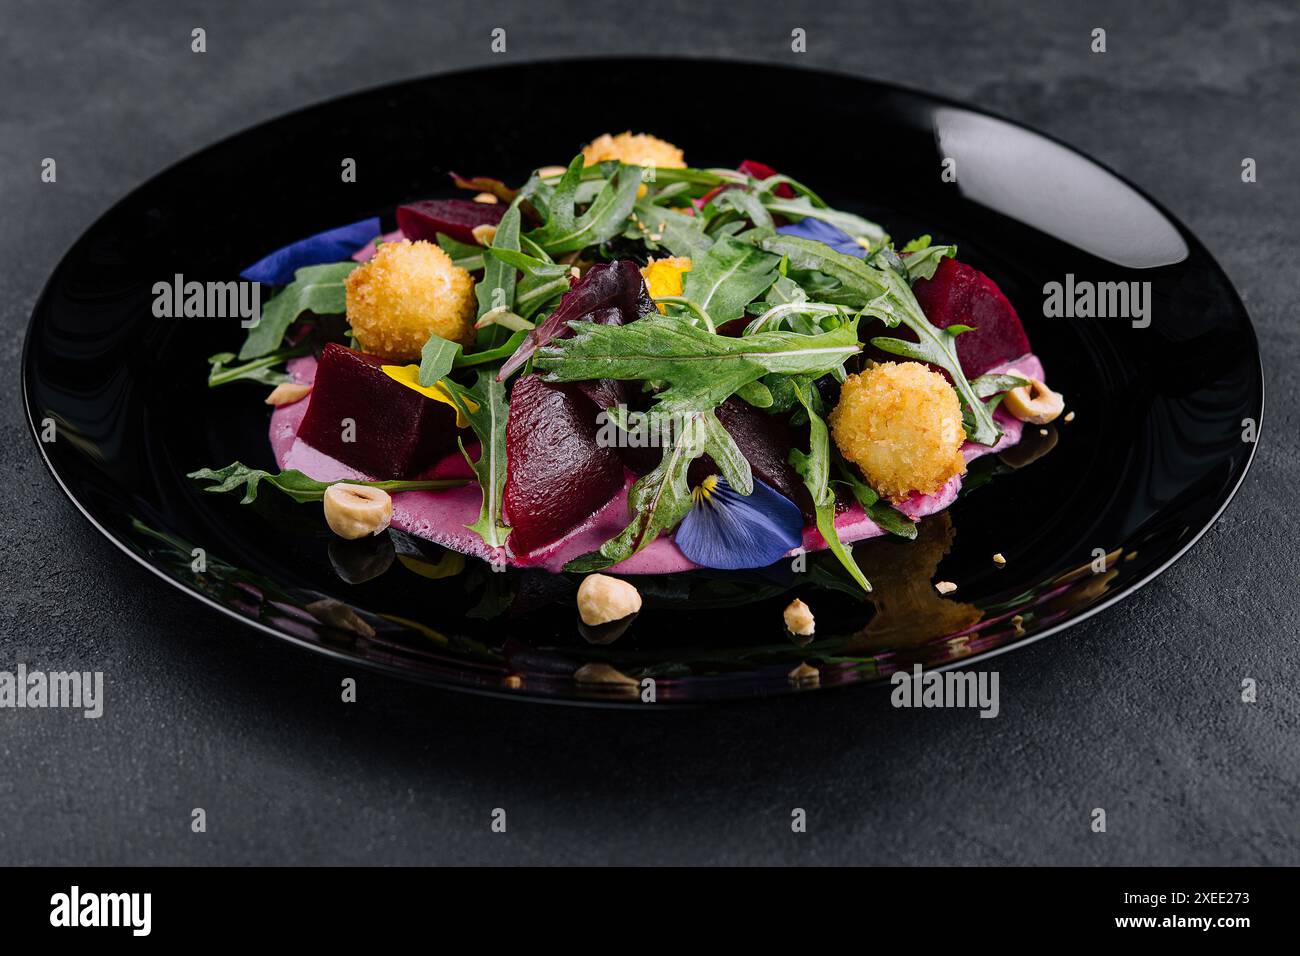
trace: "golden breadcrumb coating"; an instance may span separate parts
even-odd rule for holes
[[[927,495],[938,491],[949,479],[966,471],[960,448],[965,440],[959,397],[946,380],[923,364],[884,362],[848,378],[841,388],[840,401],[830,415],[831,433],[842,455],[859,466],[870,485],[881,495],[897,500],[916,490]]]
[[[456,266],[442,249],[429,241],[383,242],[373,258],[349,274],[345,282],[347,317],[362,350],[400,361],[417,361],[431,332],[466,346],[473,342],[476,310],[472,279],[467,271]]]
[[[647,167],[652,166],[664,168],[686,168],[683,151],[670,143],[648,134],[633,134],[629,131],[617,135],[603,134],[582,148],[585,165],[592,165],[607,160],[617,160],[627,164]]]
[[[667,257],[659,260],[651,258],[645,267],[640,270],[646,284],[648,292],[652,297],[679,296],[683,293],[683,273],[691,271],[693,264],[691,257]],[[656,305],[661,314],[667,313],[662,303]]]

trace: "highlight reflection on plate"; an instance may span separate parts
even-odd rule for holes
[[[584,683],[583,665],[606,663],[637,681],[653,677],[657,704],[696,703],[883,680],[898,669],[965,664],[1051,634],[1133,591],[1191,546],[1226,505],[1248,468],[1255,445],[1243,439],[1243,421],[1261,424],[1263,397],[1257,343],[1244,308],[1221,270],[1188,231],[1119,176],[1053,140],[982,112],[883,84],[753,64],[621,59],[519,66],[429,78],[351,96],[276,120],[206,149],[140,187],[88,230],[57,268],[34,311],[24,358],[25,398],[38,445],[63,489],[104,534],[166,581],[260,631],[356,663],[432,684],[511,696],[643,706],[640,685]],[[845,587],[824,555],[809,555],[809,571],[706,572],[638,579],[646,607],[612,643],[579,632],[573,606],[576,578],[524,571],[501,572],[407,535],[353,544],[333,539],[315,513],[269,498],[249,507],[200,492],[185,473],[233,459],[267,468],[266,408],[257,389],[205,387],[206,358],[238,340],[238,330],[218,322],[153,318],[152,285],[177,273],[202,281],[231,279],[258,251],[419,198],[449,194],[447,171],[520,179],[535,156],[566,157],[595,133],[629,127],[627,91],[657,73],[687,85],[712,83],[743,67],[749,96],[724,113],[676,116],[655,132],[679,144],[695,164],[732,166],[749,157],[816,184],[828,201],[884,223],[895,236],[929,232],[997,281],[1019,312],[1051,379],[1075,413],[1005,454],[976,462],[954,507],[923,522],[917,542],[874,539],[854,551],[877,590],[868,597]],[[1122,320],[1043,318],[1043,287],[1070,274],[1080,280],[1151,282],[1153,322],[1144,329]],[[813,150],[763,119],[772,98],[799,102],[809,128],[835,128],[838,148]],[[815,606],[818,632],[802,647],[785,634],[780,611],[794,596]],[[604,78],[580,110],[554,110],[549,93],[596,73]],[[451,111],[470,126],[449,140],[431,118]],[[489,106],[508,96],[517,105],[510,125],[500,126]],[[337,156],[357,158],[357,182],[339,181]],[[944,157],[957,159],[957,183],[939,179]],[[805,661],[817,669],[816,679],[790,678]],[[938,595],[937,580],[958,582],[955,593]],[[52,421],[58,440],[39,442]]]

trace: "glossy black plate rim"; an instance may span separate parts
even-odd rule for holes
[[[31,434],[42,461],[60,489],[95,530],[142,567],[177,590],[245,626],[336,661],[427,686],[495,698],[608,709],[673,710],[752,701],[781,693],[699,700],[673,700],[670,708],[647,708],[626,699],[579,698],[519,693],[477,684],[447,680],[426,671],[411,669],[298,637],[235,611],[168,573],[109,530],[71,490],[49,456],[40,437],[41,426],[32,403],[31,381],[34,333],[40,308],[73,248],[84,237],[158,179],[198,155],[252,134],[294,115],[328,109],[342,101],[429,82],[439,78],[466,77],[499,71],[495,65],[430,74],[352,91],[284,113],[222,137],[161,168],[108,207],[85,228],[52,271],[35,303],[24,338],[20,374],[23,402]],[[1266,389],[1263,361],[1255,328],[1234,284],[1226,282],[1234,306],[1244,315],[1258,374],[1256,441],[1250,442],[1239,471],[1211,516],[1160,563],[1085,609],[999,646],[925,668],[938,673],[965,668],[1053,636],[1110,608],[1140,590],[1185,556],[1212,528],[1233,501],[1254,462],[1265,421]],[[790,74],[872,84],[908,96],[1006,123],[1057,145],[1107,173],[1143,199],[1177,228],[1226,280],[1228,274],[1189,228],[1160,202],[1115,169],[1060,138],[991,110],[910,86],[833,70],[803,68],[744,58],[698,58],[674,56],[618,57],[619,62],[716,64],[720,67],[751,66],[782,70]],[[787,694],[870,683],[885,686],[888,681],[847,681],[788,688]],[[559,62],[603,62],[608,56],[571,57]],[[554,60],[512,62],[512,68],[553,64]]]

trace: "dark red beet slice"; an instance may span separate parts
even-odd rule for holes
[[[755,476],[797,504],[807,517],[813,515],[811,496],[803,482],[788,461],[789,451],[797,445],[806,449],[807,442],[781,417],[769,415],[734,395],[717,408],[716,414],[719,420],[731,435],[740,451],[748,461]],[[703,456],[692,464],[687,478],[693,487],[710,474],[717,472],[717,466],[709,456]]]
[[[460,199],[425,200],[398,207],[396,211],[397,225],[407,239],[435,241],[438,233],[443,233],[456,240],[468,244],[478,244],[471,231],[479,225],[499,225],[507,207],[501,204],[488,204]]]
[[[913,286],[914,294],[930,322],[941,329],[954,324],[971,325],[975,330],[959,335],[956,341],[957,354],[963,371],[968,378],[974,378],[995,366],[1019,357],[1030,351],[1030,344],[1014,308],[992,279],[970,266],[947,257],[942,261],[931,280],[917,280]]]
[[[362,472],[379,479],[410,478],[425,470],[453,447],[457,433],[454,410],[444,403],[433,401],[396,382],[381,370],[385,360],[330,343],[324,347],[298,437],[309,445]],[[350,430],[354,441],[345,441],[345,418],[356,423]]]
[[[554,312],[532,331],[511,357],[503,365],[497,380],[503,380],[524,364],[536,350],[554,338],[566,338],[574,333],[567,323],[573,321],[594,321],[610,324],[625,324],[656,311],[639,269],[631,260],[617,260],[611,263],[594,265],[564,294]]]
[[[777,171],[763,163],[751,160],[744,160],[738,168],[739,171],[756,179],[763,180],[777,175]],[[795,198],[794,189],[787,183],[783,183],[774,189],[773,194],[781,198]]]
[[[512,388],[507,433],[507,475],[504,493],[504,511],[511,526],[510,545],[515,555],[526,554],[557,540],[609,502],[624,484],[625,467],[612,449],[597,445],[597,408],[574,386],[547,384],[534,374],[521,377]]]

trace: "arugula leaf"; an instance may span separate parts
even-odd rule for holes
[[[493,349],[468,355],[459,354],[454,363],[454,368],[462,368],[491,363],[507,358],[514,353],[527,336],[527,331],[521,330],[514,333],[507,342]]]
[[[788,256],[793,267],[821,272],[839,281],[855,305],[892,328],[902,322],[916,333],[919,341],[915,343],[888,337],[874,337],[871,344],[888,352],[939,366],[947,371],[954,388],[971,415],[972,425],[970,438],[988,446],[997,442],[1000,430],[964,375],[955,350],[956,330],[935,328],[926,318],[907,281],[891,269],[879,269],[862,260],[841,254],[821,243],[785,235],[760,238],[759,245],[766,250]]]
[[[690,463],[704,453],[710,455],[731,486],[744,495],[752,493],[753,479],[748,463],[730,435],[711,410],[689,416],[664,450],[660,465],[636,481],[627,493],[632,520],[620,534],[602,544],[599,550],[573,559],[565,565],[565,571],[586,573],[609,567],[627,559],[651,543],[662,533],[675,527],[689,511],[693,502],[687,479]]]
[[[573,322],[573,338],[553,340],[535,353],[534,365],[551,382],[607,378],[661,382],[670,387],[657,395],[660,412],[686,414],[710,411],[744,385],[770,372],[799,373],[819,377],[841,367],[846,359],[859,351],[856,320],[819,336],[777,331],[736,338],[714,335],[684,319],[670,316],[651,316],[623,326]]]
[[[489,251],[491,256],[524,273],[523,279],[518,282],[514,297],[514,312],[524,319],[530,318],[553,300],[568,291],[570,287],[571,266],[547,261],[518,251],[494,248]]]
[[[877,526],[889,533],[911,540],[917,538],[917,527],[915,522],[881,498],[876,491],[858,477],[841,457],[835,453],[838,469],[843,479],[842,483],[848,487],[859,504]]]
[[[516,268],[498,257],[490,255],[485,257],[483,278],[475,285],[475,293],[479,304],[477,319],[481,321],[489,312],[496,310],[514,310],[516,290]],[[501,219],[491,245],[493,249],[518,251],[520,247],[520,213],[517,204],[512,204]],[[477,335],[477,343],[480,347],[489,348],[497,346],[504,337],[499,326],[490,325],[480,329]]]
[[[492,371],[479,369],[474,387],[466,388],[450,379],[445,379],[445,386],[459,413],[468,419],[480,443],[480,454],[477,461],[471,460],[465,449],[463,440],[458,440],[462,454],[477,476],[482,498],[479,519],[466,527],[478,534],[489,547],[498,548],[504,545],[510,530],[504,523],[502,507],[507,462],[506,435],[508,412],[504,386]],[[471,401],[477,405],[477,410],[471,410]]]
[[[811,495],[814,504],[817,529],[838,560],[864,591],[871,592],[871,585],[852,556],[852,549],[841,542],[835,524],[835,494],[829,483],[829,434],[826,424],[816,409],[818,402],[811,380],[796,383],[796,397],[808,416],[810,428],[810,451],[806,454],[798,449],[792,449],[788,460],[802,478]]]
[[[983,399],[1020,387],[1027,386],[1031,382],[1027,379],[1016,375],[997,373],[987,373],[972,381],[971,385],[976,394]]]
[[[203,489],[207,492],[222,493],[245,489],[241,504],[250,504],[255,500],[262,482],[269,484],[300,503],[322,501],[326,488],[340,482],[377,488],[394,493],[421,490],[441,490],[462,486],[468,483],[463,479],[407,480],[374,481],[351,479],[325,482],[312,479],[298,470],[290,469],[275,473],[249,468],[238,461],[219,469],[201,469],[186,475],[192,479],[215,483]]]
[[[715,196],[704,210],[704,215],[709,216],[715,212],[719,213],[733,211],[741,217],[749,219],[755,226],[774,227],[773,218],[760,197],[745,189],[727,189]]]
[[[453,265],[471,272],[483,270],[485,257],[482,246],[463,243],[443,233],[435,233],[436,243],[453,260]]]
[[[919,278],[928,279],[932,278],[942,259],[949,257],[955,257],[957,250],[956,245],[951,245],[934,246],[927,243],[925,247],[902,258],[909,280],[914,283]],[[906,246],[903,251],[908,251]]]
[[[764,252],[754,246],[730,237],[720,238],[701,258],[693,261],[692,269],[684,275],[683,296],[696,304],[709,315],[715,325],[738,318],[744,313],[745,306],[767,290],[775,281],[780,258]]]
[[[912,253],[919,252],[929,247],[932,242],[932,237],[928,234],[924,234],[913,239],[906,243],[900,251],[902,253]]]
[[[576,197],[584,166],[584,158],[579,154],[571,163],[551,198],[545,224],[529,233],[528,237],[552,255],[574,251],[606,241],[619,233],[633,208],[641,181],[640,167],[626,165],[619,168],[615,178],[607,181],[581,216],[576,213]]]
[[[462,351],[460,344],[442,338],[432,332],[422,349],[418,380],[419,384],[424,387],[429,387],[445,377],[456,365]]]
[[[634,214],[651,235],[656,235],[661,238],[649,240],[657,246],[663,246],[672,256],[687,257],[695,260],[704,256],[713,244],[713,239],[704,233],[704,220],[699,217],[651,205],[643,200],[635,205]],[[647,235],[634,229],[632,238],[644,239]]]
[[[229,366],[236,358],[235,353],[225,352],[208,357],[210,368],[208,383],[210,388],[242,380],[268,385],[277,385],[292,380],[287,372],[275,367],[285,360],[307,354],[311,350],[306,344],[281,349],[241,365]]]
[[[243,361],[263,356],[279,348],[288,328],[299,315],[309,311],[319,315],[340,314],[346,312],[346,298],[344,279],[361,264],[355,262],[340,262],[306,267],[296,270],[294,281],[286,286],[263,307],[257,324],[251,327],[238,356]]]

